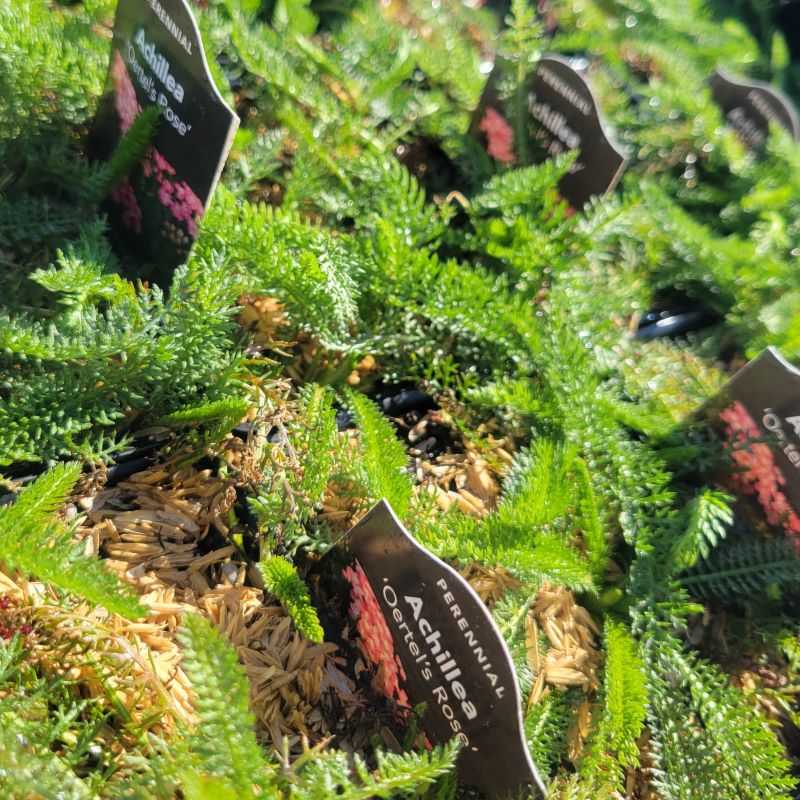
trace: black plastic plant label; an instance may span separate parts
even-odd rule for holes
[[[770,123],[774,122],[786,130],[796,140],[800,140],[800,118],[792,103],[783,93],[764,82],[738,80],[719,68],[712,76],[709,82],[714,100],[723,112],[725,118],[748,149],[754,151],[760,151],[765,145],[769,132]]]
[[[493,797],[516,796],[521,791],[532,792],[534,797],[544,797],[544,789],[527,750],[523,734],[520,696],[511,659],[502,637],[481,600],[457,572],[425,550],[408,533],[385,501],[379,502],[345,537],[356,561],[343,572],[351,587],[350,611],[370,661],[376,666],[384,694],[406,709],[426,703],[420,726],[429,744],[444,744],[457,736],[462,746],[458,765],[460,781]]]
[[[613,190],[624,171],[626,159],[620,147],[608,132],[598,103],[586,79],[570,61],[558,54],[541,58],[536,69],[528,78],[524,93],[503,100],[501,88],[504,73],[512,67],[500,59],[495,64],[474,117],[471,130],[485,145],[489,156],[497,162],[508,164],[536,163],[567,152],[578,151],[578,156],[569,173],[562,178],[559,187],[562,194],[574,207],[581,208],[591,197],[601,196]]]
[[[734,464],[729,483],[734,492],[753,507],[754,512],[746,515],[746,522],[755,529],[770,535],[783,533],[794,538],[800,554],[800,371],[784,359],[775,348],[769,348],[734,375],[720,394],[709,406],[710,415]]]
[[[168,269],[184,262],[197,235],[198,224],[210,201],[239,122],[218,91],[211,78],[197,25],[185,0],[120,0],[117,8],[107,84],[92,130],[91,143],[96,156],[106,159],[142,109],[158,105],[162,114],[153,143],[134,172],[114,190],[107,204],[113,242],[120,252]]]

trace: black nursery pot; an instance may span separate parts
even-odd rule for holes
[[[377,404],[384,415],[388,417],[396,418],[415,411],[421,414],[439,408],[432,396],[418,389],[414,384],[408,383],[395,384],[379,386],[367,395]],[[339,431],[355,428],[355,421],[348,409],[338,406],[336,413],[336,423]]]
[[[704,309],[691,309],[689,310],[674,310],[650,311],[642,319],[636,333],[637,338],[645,341],[649,341],[660,338],[677,338],[688,333],[704,329],[720,321],[718,316]]]
[[[438,141],[430,137],[422,136],[406,144],[399,145],[396,152],[397,158],[417,180],[428,196],[440,195],[444,196],[461,184],[461,177],[460,172],[452,160],[445,152]]]
[[[154,456],[169,440],[169,434],[165,431],[134,435],[134,441],[131,446],[118,452],[112,459],[106,471],[106,486],[112,487],[134,474],[146,469],[154,463]],[[39,462],[17,462],[2,468],[3,477],[16,482],[20,489],[34,482],[46,469],[45,465]],[[16,492],[10,492],[0,496],[0,506],[13,502],[16,497]]]
[[[671,288],[659,290],[654,297],[652,308],[641,318],[635,336],[640,340],[649,341],[661,338],[678,338],[687,334],[707,328],[721,321],[721,314],[698,301],[685,290]]]

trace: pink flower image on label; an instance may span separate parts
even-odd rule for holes
[[[169,221],[164,222],[164,235],[173,240],[195,239],[198,232],[198,222],[204,213],[204,207],[199,198],[186,182],[172,180],[177,171],[157,149],[150,145],[141,161],[142,175],[148,179],[154,179],[157,185],[156,195],[161,206],[168,210],[174,221],[182,224],[177,226]],[[120,122],[120,132],[125,133],[141,110],[129,73],[119,52],[115,51],[112,72],[114,80],[115,106]],[[136,198],[136,191],[127,179],[111,195],[111,199],[122,207],[122,223],[138,234],[142,234],[142,212]]]
[[[128,179],[126,178],[111,193],[111,199],[121,207],[122,211],[122,221],[125,226],[131,229],[138,234],[142,234],[142,212],[137,201],[135,193]]]
[[[123,133],[129,129],[134,119],[142,110],[137,100],[135,90],[126,67],[119,52],[115,51],[112,71],[115,87],[115,107],[120,120],[120,128]]]
[[[516,159],[513,150],[514,135],[512,128],[502,115],[489,106],[479,124],[479,130],[487,136],[487,151],[490,157],[500,162],[511,163]]]
[[[203,215],[204,210],[198,198],[184,181],[173,183],[167,180],[162,180],[159,196],[163,205],[168,208],[170,212],[175,219],[186,223],[187,230],[193,239],[197,232],[196,220]]]
[[[152,150],[155,163],[155,168],[160,172],[175,176],[175,171],[171,164],[156,150]]]
[[[377,679],[383,694],[388,698],[395,698],[399,705],[408,708],[410,704],[407,694],[399,685],[400,679],[405,680],[406,676],[399,659],[395,654],[393,641],[376,596],[359,562],[357,560],[354,567],[348,567],[343,570],[343,575],[351,585],[351,603],[349,609],[350,616],[356,623],[356,627],[366,652],[367,658],[378,668]]]
[[[780,488],[785,484],[785,479],[775,463],[772,451],[767,443],[753,441],[764,437],[759,427],[742,404],[737,401],[720,413],[721,420],[726,423],[727,446],[734,461],[743,471],[731,474],[733,486],[745,495],[755,496],[765,513],[768,522],[772,525],[783,528],[786,534],[794,536],[800,532],[800,519],[792,508],[787,498]],[[796,543],[800,552],[800,539]]]

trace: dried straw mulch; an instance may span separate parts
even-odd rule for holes
[[[181,666],[182,653],[174,635],[186,614],[203,614],[217,625],[235,647],[250,681],[251,704],[260,738],[273,746],[300,750],[303,737],[316,742],[330,734],[330,726],[320,710],[321,696],[332,688],[325,666],[336,646],[328,643],[315,645],[299,633],[278,601],[248,583],[248,566],[234,544],[224,544],[218,528],[226,529],[227,512],[236,496],[231,484],[207,471],[189,467],[173,471],[155,465],[114,486],[78,499],[77,535],[88,551],[100,554],[120,578],[135,589],[148,612],[145,619],[131,621],[87,605],[67,613],[56,604],[56,598],[45,585],[0,576],[0,591],[21,608],[26,606],[36,618],[33,652],[47,671],[81,679],[96,697],[109,697],[109,687],[132,720],[159,733],[170,733],[176,720],[192,723],[191,682]]]
[[[580,687],[585,696],[578,707],[575,723],[568,733],[569,759],[576,761],[588,736],[592,700],[599,686],[598,671],[603,655],[596,642],[599,631],[589,612],[576,602],[572,591],[563,587],[544,584],[539,590],[535,602],[528,615],[526,637],[529,664],[535,677],[534,684],[528,700],[528,707],[535,705],[549,692],[563,690],[569,687]],[[539,632],[544,632],[548,641],[546,652],[542,656]]]

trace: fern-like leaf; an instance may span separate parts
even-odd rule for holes
[[[507,491],[495,514],[487,520],[487,528],[515,532],[521,535],[528,534],[537,527],[554,523],[558,519],[564,516],[574,496],[573,486],[570,474],[575,452],[560,442],[545,438],[534,440],[529,451],[518,459],[508,479]]]
[[[559,692],[550,692],[528,710],[524,720],[525,738],[534,763],[542,776],[551,775],[564,756],[566,747],[566,736],[574,713],[570,707],[564,694]]]
[[[229,431],[237,425],[247,413],[251,406],[249,401],[234,397],[229,397],[218,400],[186,407],[162,417],[155,424],[170,427],[180,427],[201,425],[213,427],[213,432],[222,434]]]
[[[357,316],[355,274],[357,270],[355,257],[345,243],[309,223],[299,215],[286,211],[237,202],[233,195],[220,188],[207,215],[196,247],[198,253],[206,253],[208,257],[218,251],[220,242],[225,242],[229,267],[236,267],[246,276],[247,288],[255,293],[274,296],[286,305],[287,312],[297,326],[310,331],[325,344],[335,347],[347,346],[349,338],[349,325]]]
[[[23,520],[33,525],[42,526],[50,524],[54,515],[64,503],[80,474],[81,468],[79,463],[74,462],[57,465],[41,476],[31,485],[19,493],[14,504],[6,508],[0,510],[0,519],[4,519],[7,525]]]
[[[80,464],[59,464],[43,475],[31,486],[21,491],[13,504],[0,509],[0,560],[9,571],[17,570],[40,579],[121,615],[134,618],[142,615],[143,611],[131,590],[120,583],[116,576],[97,557],[83,554],[81,545],[76,546],[72,539],[71,531],[52,516],[63,505],[80,473]]]
[[[704,597],[717,597],[721,599],[746,601],[748,597],[757,598],[765,592],[774,597],[778,595],[781,589],[800,587],[800,561],[797,557],[794,541],[787,539],[779,539],[764,541],[752,538],[724,545],[715,549],[707,558],[699,560],[694,568],[679,578],[680,584],[690,591]]]
[[[323,642],[324,634],[317,613],[310,600],[307,588],[294,567],[281,557],[271,556],[261,562],[259,566],[267,590],[274,594],[290,615],[297,629],[311,641]]]
[[[453,770],[458,750],[458,743],[451,743],[419,754],[413,753],[397,754],[376,751],[377,770],[370,770],[358,753],[350,756],[344,753],[332,751],[315,753],[293,779],[290,796],[299,800],[328,800],[333,797],[345,797],[349,800],[369,800],[373,798],[392,798],[406,796],[425,797],[427,788],[435,788],[437,780]]]
[[[611,749],[615,750],[621,763],[629,767],[638,767],[638,750],[637,741],[642,731],[646,709],[647,694],[642,664],[637,651],[637,644],[624,626],[609,621],[606,626],[605,638],[606,648],[605,689],[608,743]]]
[[[580,489],[580,502],[582,526],[582,538],[589,560],[594,578],[598,584],[602,581],[610,553],[610,547],[603,522],[600,516],[589,471],[583,458],[576,457],[574,463],[575,473]]]
[[[695,566],[698,557],[708,558],[711,549],[717,546],[727,535],[728,530],[733,521],[733,513],[729,504],[734,498],[718,490],[706,489],[691,500],[687,505],[685,512],[687,520],[683,533],[675,539],[672,550],[672,558],[678,570]]]
[[[401,520],[408,514],[412,492],[412,481],[407,471],[408,461],[405,450],[396,436],[391,424],[379,411],[376,405],[364,396],[348,390],[346,396],[348,404],[352,410],[361,435],[360,447],[362,458],[359,468],[364,480],[365,488],[373,500],[386,499]]]
[[[160,118],[161,110],[159,106],[151,106],[146,108],[134,118],[129,128],[116,146],[109,160],[104,164],[103,173],[103,183],[97,197],[97,201],[101,200],[109,194],[134,168],[139,162],[152,141]]]
[[[28,720],[12,711],[0,708],[0,783],[4,797],[12,799],[57,797],[66,800],[92,800],[96,796],[85,783],[78,778],[65,760],[51,751],[51,742],[41,742],[44,726],[36,723],[37,717]],[[37,709],[40,716],[43,709]]]
[[[34,271],[29,278],[57,296],[59,304],[75,310],[76,315],[85,314],[90,311],[89,304],[98,301],[119,301],[132,294],[132,287],[115,274],[109,272],[108,265],[114,263],[114,257],[105,234],[105,224],[100,220],[84,227],[77,242],[69,243],[63,251],[56,251],[56,264]]]
[[[788,800],[796,782],[788,773],[789,763],[783,758],[783,749],[759,711],[747,702],[743,695],[731,687],[718,668],[687,652],[675,638],[661,631],[653,631],[643,643],[648,689],[648,713],[653,744],[655,785],[664,800]]]
[[[292,444],[303,457],[304,472],[301,490],[306,503],[310,507],[316,506],[321,500],[333,467],[334,458],[333,454],[337,439],[337,431],[333,406],[333,392],[328,388],[313,384],[308,384],[300,391],[297,421],[291,428]]]
[[[249,501],[263,529],[280,530],[288,549],[293,550],[302,543],[307,547],[322,548],[328,544],[321,539],[312,540],[304,527],[320,502],[334,467],[334,457],[337,445],[337,430],[332,406],[333,394],[329,388],[308,384],[302,390],[298,398],[296,415],[281,431],[277,442],[268,451],[268,460],[261,468],[263,479],[258,495]]]
[[[534,442],[528,455],[520,457],[508,480],[512,491],[506,495],[495,513],[487,517],[463,546],[473,560],[501,564],[519,577],[534,583],[544,580],[582,590],[592,588],[593,582],[590,565],[575,547],[571,546],[564,524],[569,506],[580,499],[571,470],[574,462],[574,452],[560,443],[540,438]]]
[[[605,767],[612,775],[622,775],[622,768],[637,768],[639,764],[639,750],[637,742],[642,731],[646,713],[647,693],[643,665],[638,654],[638,645],[624,625],[608,620],[605,626],[605,670],[603,684],[603,715],[588,754],[582,765],[582,772],[587,775],[601,767]]]
[[[482,193],[475,197],[472,204],[473,213],[479,214],[489,211],[499,211],[510,220],[523,213],[539,213],[543,208],[558,205],[557,185],[560,179],[567,174],[578,154],[572,152],[547,161],[540,165],[530,166],[501,173],[492,178],[486,185]]]
[[[534,585],[546,582],[580,591],[591,591],[594,587],[590,566],[577,549],[557,536],[543,536],[537,540],[535,545],[528,550],[520,549],[512,553],[499,553],[493,557],[494,563],[506,566],[517,575]]]
[[[256,787],[269,785],[273,771],[268,764],[253,732],[254,720],[249,708],[247,680],[243,669],[238,663],[235,650],[207,620],[199,615],[188,615],[177,636],[184,649],[184,666],[191,679],[194,697],[194,706],[199,722],[185,742],[181,766],[219,779],[225,787],[233,789],[246,799],[257,795]]]

